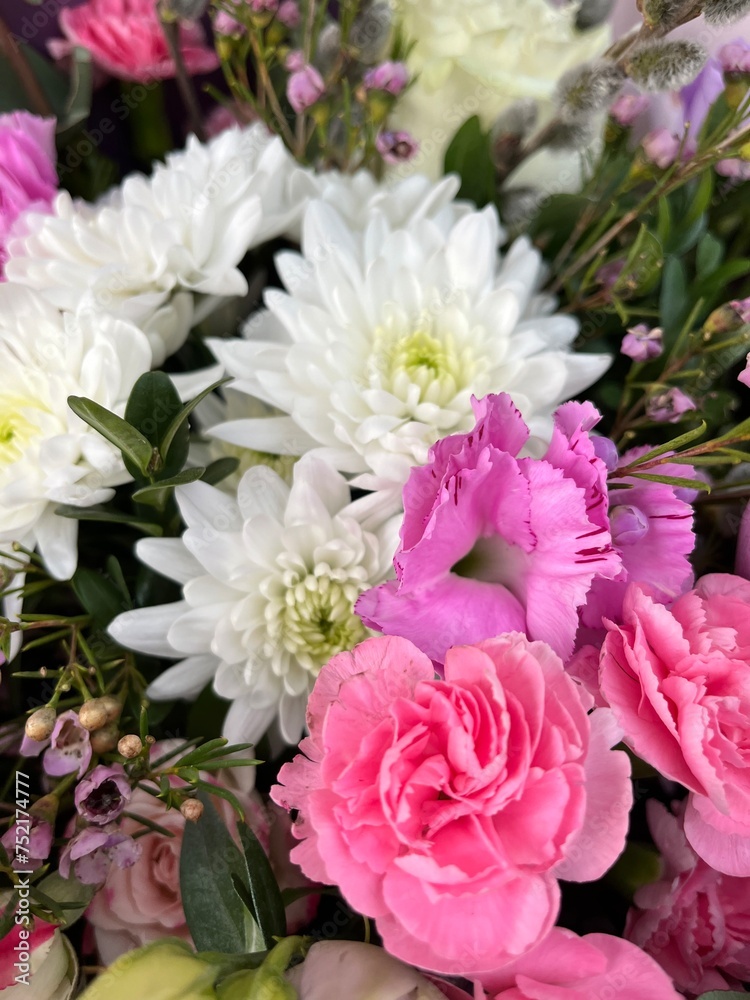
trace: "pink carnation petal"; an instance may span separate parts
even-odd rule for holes
[[[690,844],[699,856],[716,870],[728,875],[740,877],[750,877],[750,824],[734,820],[720,813],[707,798],[690,794],[685,815],[685,833]]]

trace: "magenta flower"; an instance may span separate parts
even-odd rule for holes
[[[657,422],[678,423],[684,413],[695,410],[696,406],[693,400],[678,388],[670,388],[652,397],[647,404],[646,413],[651,420]]]
[[[368,70],[365,74],[363,80],[366,89],[380,90],[385,91],[395,96],[402,92],[409,80],[409,72],[407,66],[402,62],[388,61]]]
[[[738,375],[738,381],[749,387],[750,387],[750,352],[746,357],[746,362],[745,367],[742,372]]]
[[[621,346],[621,352],[636,362],[645,362],[659,357],[663,352],[662,331],[660,327],[651,328],[644,324],[640,324],[628,329]]]
[[[57,777],[77,771],[80,778],[85,772],[91,760],[92,752],[89,732],[79,723],[77,712],[70,710],[60,714],[50,737],[50,745],[44,756],[44,769],[49,775]]]
[[[55,136],[55,120],[40,118],[24,111],[0,115],[0,281],[4,280],[3,269],[7,257],[5,249],[13,228],[26,211],[47,212],[57,191]]]
[[[52,848],[53,836],[53,829],[51,824],[47,821],[35,816],[29,816],[28,827],[25,822],[21,824],[14,823],[3,836],[0,841],[8,854],[12,864],[15,869],[35,870],[41,866],[48,857]]]
[[[299,114],[316,104],[325,93],[325,84],[318,70],[310,64],[304,64],[299,68],[294,70],[291,74],[287,83],[287,97],[294,111]]]
[[[639,93],[635,94],[630,93],[620,95],[609,110],[610,116],[623,127],[628,127],[649,107],[650,99],[647,95]]]
[[[71,839],[61,852],[59,870],[63,878],[70,878],[71,869],[77,878],[84,884],[98,885],[105,881],[111,865],[124,869],[131,867],[140,858],[141,846],[130,836],[121,831],[113,824],[105,827],[88,827],[82,830]]]
[[[579,612],[596,577],[615,578],[622,564],[612,547],[607,516],[606,464],[597,456],[589,431],[600,417],[591,403],[566,403],[556,411],[553,437],[544,459],[517,458],[530,433],[507,393],[472,401],[477,422],[471,433],[445,437],[432,448],[428,465],[413,469],[403,493],[405,511],[400,544],[394,559],[397,579],[370,590],[361,596],[355,608],[369,627],[408,638],[440,664],[448,647],[478,641],[513,630],[547,642],[564,660],[572,654]]]
[[[387,164],[395,165],[409,161],[416,155],[419,149],[419,143],[409,132],[402,131],[382,131],[377,135],[375,143],[377,150]]]
[[[214,31],[217,35],[230,36],[240,36],[244,34],[246,30],[245,26],[236,18],[226,10],[218,9],[215,14],[212,22]]]
[[[117,818],[127,805],[133,793],[122,764],[99,765],[79,783],[75,790],[74,797],[76,808],[81,816],[95,824],[105,824]]]

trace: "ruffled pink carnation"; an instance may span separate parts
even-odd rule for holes
[[[175,69],[158,15],[156,0],[89,0],[77,7],[66,7],[60,11],[59,24],[66,41],[54,40],[49,43],[52,54],[57,58],[66,55],[74,45],[88,49],[98,67],[116,78],[144,83],[175,77]],[[180,48],[188,72],[195,75],[210,72],[219,66],[218,54],[208,44],[202,28],[198,23],[182,22],[180,26]]]
[[[12,230],[26,211],[43,212],[48,210],[57,191],[55,136],[56,120],[41,118],[24,111],[0,115],[0,281],[4,280],[4,265],[7,259],[6,246]]]
[[[737,989],[741,981],[750,979],[750,879],[727,876],[716,871],[699,859],[688,843],[683,828],[680,808],[675,816],[659,802],[652,800],[647,803],[649,824],[653,838],[662,856],[662,872],[659,880],[641,888],[635,894],[636,907],[629,912],[626,933],[628,938],[655,958],[682,990],[697,995],[705,991]]]
[[[569,930],[555,927],[546,938],[530,952],[498,972],[480,978],[494,1000],[592,1000],[599,997],[608,1000],[679,1000],[679,996],[670,979],[654,960],[630,942],[608,934],[591,934],[581,937]]]
[[[354,909],[375,919],[387,951],[406,962],[441,973],[469,976],[497,968],[528,950],[552,929],[559,907],[558,877],[581,882],[601,877],[623,848],[632,796],[626,754],[609,749],[619,737],[610,711],[599,708],[589,717],[582,689],[566,674],[561,661],[547,645],[516,633],[447,651],[444,680],[436,679],[431,661],[410,642],[399,637],[377,637],[333,658],[322,670],[309,700],[307,718],[310,736],[300,743],[301,754],[282,768],[271,797],[286,808],[300,810],[293,832],[302,842],[291,855],[311,879],[338,886]]]
[[[633,750],[667,777],[690,789],[685,818],[685,834],[695,852],[715,869],[729,875],[750,877],[750,582],[727,573],[704,576],[693,590],[676,600],[670,608],[663,606],[640,584],[632,584],[626,592],[622,626],[607,622],[608,633],[602,649],[600,676],[601,692],[613,709]]]
[[[607,514],[606,464],[597,456],[589,431],[601,417],[591,403],[566,403],[556,411],[553,437],[544,459],[516,458],[529,439],[529,431],[507,393],[472,401],[478,423],[470,433],[445,437],[432,448],[428,465],[413,469],[403,493],[405,511],[400,544],[394,560],[397,578],[364,593],[355,608],[367,625],[386,633],[407,637],[439,664],[450,646],[476,642],[514,629],[547,643],[565,660],[572,653],[580,613],[596,577],[615,578],[621,570],[621,560],[612,547]]]

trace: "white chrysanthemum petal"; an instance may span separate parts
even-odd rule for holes
[[[549,297],[539,306],[536,295],[545,275],[540,255],[525,237],[516,241],[503,259],[497,254],[501,231],[494,209],[410,221],[402,228],[393,228],[387,220],[385,196],[361,231],[329,203],[313,203],[306,213],[302,255],[285,254],[281,272],[288,291],[270,290],[266,296],[267,311],[258,313],[244,329],[245,341],[209,343],[235,381],[232,388],[289,414],[223,422],[209,433],[235,445],[283,454],[301,454],[313,447],[328,449],[326,456],[342,473],[374,473],[371,485],[387,489],[404,483],[412,466],[426,462],[430,447],[443,436],[468,430],[474,423],[471,397],[507,391],[528,421],[548,421],[556,405],[598,379],[610,361],[603,355],[579,355],[567,349],[578,331],[574,319],[549,314]],[[265,326],[272,318],[288,332],[287,344],[265,338]],[[367,239],[371,229],[378,229],[379,241]]]
[[[177,698],[191,699],[196,698],[212,679],[215,673],[217,665],[217,658],[210,654],[189,657],[169,668],[151,683],[148,689],[148,697],[154,700],[169,700]]]
[[[188,551],[182,539],[166,538],[143,538],[138,540],[135,550],[138,557],[143,563],[161,575],[181,584],[186,582],[201,572],[201,565]]]
[[[233,740],[256,740],[277,714],[285,737],[295,743],[301,732],[307,695],[321,667],[335,654],[352,646],[369,634],[353,609],[358,596],[366,589],[382,580],[390,568],[397,538],[398,517],[392,504],[351,502],[348,484],[314,451],[295,464],[291,489],[267,466],[250,467],[239,483],[237,501],[215,488],[199,482],[178,489],[178,503],[188,526],[181,541],[196,563],[178,553],[172,575],[193,571],[183,586],[183,600],[173,604],[127,612],[114,620],[109,632],[125,646],[162,656],[192,655],[149,687],[149,696],[162,699],[194,693],[208,671],[210,659],[216,693],[233,701],[224,731]],[[161,540],[154,540],[137,551],[161,573],[170,552]]]

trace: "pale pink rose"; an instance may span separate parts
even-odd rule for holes
[[[143,790],[136,788],[128,805],[128,813],[153,821],[173,833],[172,839],[155,831],[137,839],[143,853],[132,867],[125,869],[111,867],[105,883],[88,908],[86,915],[93,928],[98,951],[103,962],[109,964],[122,953],[162,937],[175,936],[190,941],[179,889],[179,860],[183,833],[186,821],[177,809],[166,811],[163,804]],[[289,861],[289,850],[292,841],[288,817],[274,806],[267,810],[257,792],[244,793],[233,787],[233,791],[244,808],[246,820],[269,855],[282,888],[308,885],[306,878]],[[306,896],[291,906],[287,913],[290,933],[304,925],[314,912],[316,897]],[[230,803],[214,795],[212,801],[231,831],[236,831],[235,815]],[[129,835],[144,827],[136,820],[124,817],[119,828]],[[155,756],[164,751],[164,744],[155,744]]]
[[[635,906],[628,915],[626,936],[656,959],[682,990],[696,995],[706,991],[737,989],[740,981],[750,979],[750,878],[736,878],[716,872],[698,857],[687,842],[682,821],[684,803],[677,807],[677,815],[673,815],[659,802],[651,799],[647,804],[649,827],[662,857],[662,872],[659,880],[641,888],[635,894]]]
[[[627,757],[609,749],[620,737],[606,708],[587,715],[588,700],[550,647],[515,632],[477,644],[449,649],[445,661],[445,680],[436,679],[430,659],[403,637],[377,637],[333,658],[321,671],[309,700],[307,718],[310,736],[299,745],[303,753],[282,768],[271,798],[287,808],[300,810],[293,832],[302,842],[291,855],[311,879],[338,886],[354,909],[375,919],[386,950],[401,960],[436,972],[469,976],[499,967],[532,947],[551,929],[559,908],[558,878],[583,882],[601,877],[623,848],[632,798]]]
[[[4,264],[7,259],[6,246],[12,229],[21,222],[23,214],[28,211],[43,212],[48,210],[57,191],[55,136],[55,120],[42,118],[23,111],[0,115],[0,281],[4,280],[3,274]]]
[[[555,927],[546,938],[530,952],[498,972],[480,978],[494,1000],[593,1000],[600,997],[609,1000],[679,1000],[679,996],[670,979],[654,960],[643,951],[626,940],[607,934],[591,934],[581,937],[569,930]]]
[[[602,649],[600,673],[601,693],[612,707],[631,747],[665,776],[690,790],[685,817],[685,834],[695,852],[715,869],[730,875],[750,877],[750,582],[725,573],[701,577],[695,589],[677,599],[670,608],[662,605],[641,585],[633,583],[625,593],[622,626],[607,622],[608,633]]]
[[[89,0],[76,7],[67,7],[60,11],[59,24],[66,41],[55,40],[49,43],[52,54],[57,58],[63,57],[75,45],[89,50],[96,65],[116,78],[144,83],[174,77],[175,69],[157,12],[155,0]],[[218,68],[219,62],[217,54],[208,44],[200,24],[183,22],[180,26],[180,47],[187,70],[192,74],[206,73]]]

